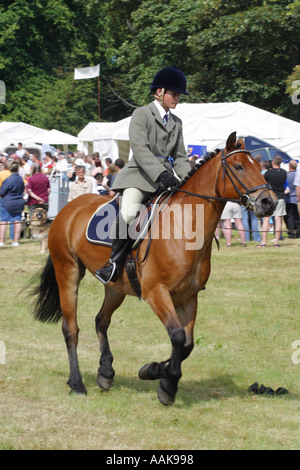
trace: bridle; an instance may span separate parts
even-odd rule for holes
[[[202,195],[183,190],[179,188],[175,190],[189,195],[205,199],[209,199],[223,201],[227,201],[236,202],[247,208],[254,206],[258,198],[267,190],[271,190],[271,186],[267,183],[252,188],[248,188],[244,184],[238,177],[234,171],[229,165],[227,161],[227,158],[235,154],[243,153],[251,156],[251,152],[244,149],[237,149],[227,154],[226,155],[223,148],[221,158],[221,165],[218,171],[218,173],[215,186],[217,197],[211,196]],[[232,199],[221,197],[217,189],[217,185],[220,173],[220,171],[223,167],[223,171],[222,180],[224,180],[226,174],[227,175],[234,188],[239,196],[239,199]],[[261,189],[263,190],[254,201],[250,201],[249,195],[254,192]],[[236,182],[241,185],[245,192],[242,192],[237,185]]]
[[[247,154],[251,156],[251,152],[244,149],[239,149],[231,152],[225,155],[224,150],[222,150],[221,162],[223,169],[223,174],[222,179],[224,179],[226,174],[231,182],[234,188],[240,197],[238,201],[245,207],[254,206],[258,198],[266,191],[272,189],[270,185],[267,183],[251,188],[250,189],[246,187],[229,165],[227,161],[227,158],[235,154],[242,153]],[[263,190],[257,197],[254,202],[250,201],[249,194],[261,189]],[[234,179],[241,185],[245,191],[243,194],[235,183]],[[218,192],[216,187],[216,191],[218,195]]]

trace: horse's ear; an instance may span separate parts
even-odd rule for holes
[[[238,148],[245,149],[245,144],[244,140],[245,139],[239,138],[236,145]]]
[[[234,132],[230,134],[226,142],[226,149],[228,153],[232,151],[236,148],[236,132]]]

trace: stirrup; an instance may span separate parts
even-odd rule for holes
[[[99,270],[95,271],[95,277],[103,283],[106,284],[110,282],[116,272],[117,266],[116,262],[111,259],[109,259],[107,263],[106,262]],[[111,267],[112,265],[112,268],[111,273],[110,273],[108,278],[103,278],[103,270],[105,273],[105,269]]]

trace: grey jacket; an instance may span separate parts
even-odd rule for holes
[[[133,154],[132,158],[118,174],[113,184],[112,189],[117,191],[133,187],[143,191],[152,193],[156,191],[160,185],[156,182],[161,173],[166,170],[172,171],[171,164],[167,157],[173,158],[173,168],[180,179],[184,179],[190,170],[191,167],[187,157],[183,141],[182,130],[182,123],[179,118],[171,113],[166,127],[164,127],[161,117],[154,103],[138,108],[133,113],[129,128],[129,135],[130,143]]]

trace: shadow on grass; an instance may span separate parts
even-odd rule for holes
[[[236,397],[242,398],[255,396],[250,392],[248,392],[248,385],[244,388],[238,387],[230,375],[220,375],[218,376],[198,381],[184,380],[180,381],[175,403],[178,406],[188,407],[203,402],[207,402],[211,400],[219,400]],[[117,391],[125,388],[133,393],[152,393],[156,396],[158,384],[158,380],[150,381],[145,381],[141,380],[136,376],[129,377],[116,374],[112,390]],[[260,395],[260,398],[266,399],[285,400],[300,400],[300,396],[290,392],[289,394],[277,397],[265,395]],[[83,379],[88,391],[96,386],[96,374],[83,374]],[[109,393],[110,390],[99,390],[99,393]]]
[[[248,395],[247,390],[241,389],[237,386],[231,377],[227,375],[223,375],[212,378],[198,381],[180,381],[177,394],[177,401],[183,401],[184,406],[189,406],[202,401],[216,400],[231,397],[243,397]],[[158,380],[150,381],[145,381],[141,380],[137,377],[132,376],[132,377],[116,375],[113,386],[114,391],[126,388],[134,393],[143,393],[148,392],[157,394]],[[88,374],[83,374],[83,379],[87,389],[95,387],[96,381],[96,375]]]

